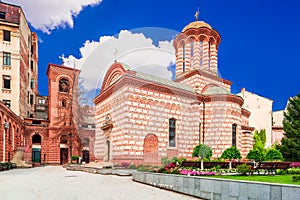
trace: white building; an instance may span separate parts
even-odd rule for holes
[[[266,131],[266,147],[270,147],[272,144],[272,110],[273,100],[263,97],[248,91],[247,92],[245,88],[242,88],[240,93],[236,95],[240,96],[244,99],[244,103],[243,108],[250,111],[251,113],[250,117],[249,118],[249,126],[255,127],[255,130],[259,131],[265,129]]]

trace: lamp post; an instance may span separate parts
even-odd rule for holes
[[[10,124],[7,122],[5,122],[4,125],[4,156],[5,154],[5,138],[6,136],[5,135],[7,134],[7,130],[9,129]],[[10,135],[8,130],[8,135],[9,133],[8,138],[8,162],[10,162]],[[4,162],[5,160],[5,155],[4,157]]]

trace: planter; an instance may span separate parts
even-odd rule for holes
[[[300,199],[300,186],[294,185],[289,185],[257,182],[247,181],[243,181],[231,180],[215,178],[210,178],[198,176],[189,176],[143,172],[137,172],[133,174],[133,180],[139,182],[157,187],[166,189],[206,199],[218,199],[222,200],[233,199],[248,199],[271,200],[275,199],[279,200],[294,199]]]

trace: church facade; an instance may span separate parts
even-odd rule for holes
[[[243,98],[231,93],[231,82],[218,76],[218,48],[221,38],[218,32],[205,22],[198,20],[187,25],[176,37],[173,43],[176,54],[176,80],[168,80],[133,70],[124,63],[115,62],[108,70],[105,75],[100,94],[94,100],[96,108],[95,158],[100,161],[118,163],[127,162],[135,164],[159,164],[162,157],[180,157],[191,158],[193,149],[197,144],[204,144],[210,146],[213,150],[213,158],[220,157],[224,150],[235,145],[241,152],[244,159],[252,147],[253,143],[253,132],[254,128],[249,126],[249,117],[251,113],[242,107],[244,103]]]

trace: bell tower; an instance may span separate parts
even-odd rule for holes
[[[218,47],[220,43],[221,39],[219,33],[210,26],[210,25],[203,21],[198,21],[199,12],[197,12],[195,16],[197,21],[192,22],[183,28],[182,32],[174,39],[173,45],[175,49],[176,55],[176,78],[178,78],[192,70],[196,69],[205,71],[210,73],[218,77]]]

